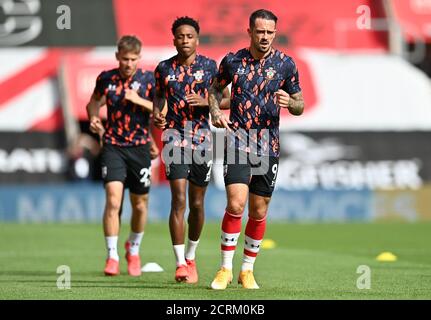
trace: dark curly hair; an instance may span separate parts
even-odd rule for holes
[[[200,30],[199,23],[195,20],[187,16],[183,16],[185,17],[180,17],[175,20],[172,25],[172,29],[171,30],[173,35],[175,35],[175,32],[177,28],[183,25],[187,25],[192,26],[196,31],[198,35]]]

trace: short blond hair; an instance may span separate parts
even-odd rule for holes
[[[142,45],[141,41],[136,36],[132,35],[126,35],[121,37],[117,43],[117,48],[118,52],[123,51],[136,53],[140,53]]]

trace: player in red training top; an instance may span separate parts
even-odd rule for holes
[[[99,113],[100,107],[107,104],[107,119],[106,126],[103,136],[103,146],[101,159],[102,175],[104,181],[106,196],[106,201],[103,220],[104,232],[108,254],[104,271],[106,275],[119,275],[119,256],[117,250],[120,221],[120,212],[124,187],[129,187],[132,208],[131,229],[129,237],[125,244],[128,267],[128,273],[133,276],[141,276],[141,265],[139,250],[147,217],[148,203],[148,194],[151,182],[151,159],[157,157],[158,153],[157,146],[153,143],[149,128],[150,122],[150,116],[153,109],[152,101],[155,88],[155,80],[152,72],[144,72],[137,67],[140,58],[141,44],[140,40],[134,36],[124,36],[118,41],[116,56],[119,64],[118,68],[103,72],[98,76],[93,94],[87,106],[87,111],[90,122],[90,130],[95,133],[100,133],[103,129]]]
[[[249,215],[245,230],[245,244],[242,265],[238,280],[245,289],[259,289],[253,274],[253,266],[265,232],[267,212],[277,176],[279,152],[279,122],[280,108],[287,108],[292,115],[302,115],[304,105],[296,65],[290,57],[272,47],[276,32],[277,17],[271,12],[261,9],[251,14],[249,22],[250,47],[227,55],[221,63],[218,74],[210,90],[209,102],[213,125],[220,128],[226,128],[228,132],[225,157],[225,182],[227,194],[227,205],[221,228],[221,267],[210,287],[214,289],[225,289],[232,280],[232,264],[234,253],[241,230],[241,219],[248,199],[249,202]],[[226,119],[219,107],[222,91],[231,82],[232,92],[230,118]]]

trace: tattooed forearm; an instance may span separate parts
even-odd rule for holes
[[[223,90],[222,95],[222,99],[219,106],[221,110],[222,109],[230,109],[230,92],[228,87],[225,87]]]
[[[220,109],[220,104],[222,100],[223,96],[223,88],[221,88],[217,80],[214,80],[214,81],[210,88],[209,89],[209,95],[208,99],[209,103],[209,108],[213,121],[217,121],[222,113]]]
[[[288,108],[289,112],[293,115],[300,115],[303,113],[304,107],[304,101],[303,97],[302,92],[297,92],[299,93],[293,94],[291,95],[288,104]]]

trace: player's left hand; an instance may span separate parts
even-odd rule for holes
[[[136,90],[126,88],[125,91],[125,99],[135,104],[137,104],[137,102],[139,99],[140,98]]]
[[[186,95],[186,100],[189,105],[196,107],[204,107],[208,106],[208,100],[202,97],[198,94],[196,94],[193,90],[191,94]]]
[[[274,94],[276,95],[277,103],[281,108],[288,108],[289,104],[290,96],[288,93],[281,89],[280,89]]]
[[[99,123],[97,128],[97,132],[96,132],[99,137],[99,141],[100,141],[102,145],[103,143],[103,138],[105,131],[105,129],[101,123]]]
[[[158,156],[160,152],[158,147],[157,146],[154,142],[151,142],[150,155],[151,160],[156,159]]]

